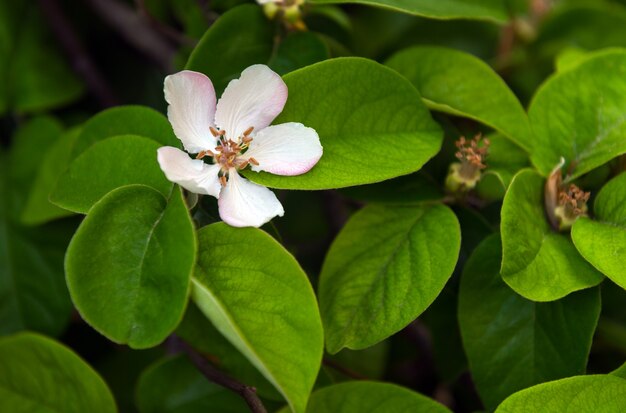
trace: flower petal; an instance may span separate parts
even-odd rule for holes
[[[188,154],[174,147],[165,146],[158,149],[157,154],[157,158],[161,168],[165,174],[168,180],[178,184],[189,191],[199,194],[211,195],[217,198],[220,193],[221,187],[218,176],[220,168],[218,165],[209,165],[200,160],[191,159]]]
[[[216,125],[227,133],[227,137],[234,140],[242,135],[244,131],[251,127],[258,131],[268,126],[282,110],[287,99],[287,87],[281,77],[266,66],[258,64],[249,67],[243,71],[240,78],[230,82],[218,103],[215,118]]]
[[[216,107],[216,97],[214,88],[209,78],[201,73],[185,70],[166,77],[164,84],[165,99],[169,103],[168,110],[168,117],[176,135],[181,141],[186,151],[190,153],[198,153],[203,150],[212,149],[216,146],[216,140],[211,133],[209,128],[213,125]]]
[[[283,208],[273,192],[263,186],[253,183],[242,177],[232,168],[229,174],[228,183],[222,191],[218,200],[219,211],[221,219],[228,224],[235,227],[259,227],[269,221],[275,216],[283,216],[284,212]]]
[[[258,166],[251,164],[254,171],[264,171],[279,175],[291,176],[302,174],[310,170],[321,158],[323,151],[317,132],[313,129],[298,123],[286,123],[278,125],[270,126],[258,132],[255,136],[244,156],[254,158],[259,164]]]

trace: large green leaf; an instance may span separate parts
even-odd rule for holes
[[[622,138],[626,132],[626,69],[626,50],[614,49],[598,53],[572,68],[558,73],[545,82],[535,95],[529,110],[529,116],[535,135],[531,160],[545,177],[559,162],[560,158],[564,157],[575,178],[626,152],[626,140]]]
[[[264,376],[282,393],[295,413],[303,413],[320,366],[323,348],[323,333],[315,296],[306,275],[292,256],[272,238],[261,230],[250,228],[233,228],[219,222],[203,228],[198,232],[199,242],[198,262],[192,280],[192,297],[195,302],[221,333],[259,369]]]
[[[410,80],[419,91],[428,107],[449,114],[471,118],[496,129],[522,147],[529,150],[532,140],[528,118],[519,101],[498,74],[483,61],[469,54],[448,48],[419,46],[407,49],[399,52],[389,59],[386,64]]]
[[[373,345],[402,329],[423,312],[434,300],[443,288],[455,267],[460,247],[460,228],[454,213],[444,205],[418,206],[393,206],[371,205],[356,213],[345,226],[331,246],[323,266],[319,284],[319,300],[325,328],[327,350],[334,354],[343,348],[360,349]]]
[[[537,172],[527,169],[519,172],[513,179],[504,199],[501,214],[502,252],[501,278],[516,292],[533,301],[550,301],[558,299],[574,291],[594,286],[602,281],[603,276],[581,257],[567,235],[554,232],[545,216],[543,198],[544,180]]]
[[[507,11],[504,2],[500,0],[439,0],[435,1],[423,0],[308,0],[312,3],[320,4],[355,3],[381,7],[390,9],[396,11],[437,19],[456,19],[454,18],[487,20],[497,22],[503,22],[507,20]]]
[[[375,413],[382,412],[405,413],[449,413],[450,409],[420,394],[394,384],[378,382],[360,381],[352,381],[322,388],[312,394],[306,413],[327,413],[331,412],[344,413]],[[287,409],[283,409],[279,413],[288,413]]]
[[[74,236],[68,248],[65,265],[68,286],[73,302],[84,319],[98,331],[114,342],[127,344],[133,348],[146,348],[159,344],[175,329],[183,315],[187,299],[190,275],[195,260],[196,244],[192,223],[180,191],[176,188],[168,200],[161,194],[148,186],[132,185],[113,190],[94,205]]]
[[[152,187],[165,196],[171,193],[173,185],[164,175],[157,161],[157,150],[161,145],[151,139],[139,136],[129,135],[123,135],[105,139],[94,144],[76,158],[59,178],[50,198],[52,202],[68,210],[86,214],[94,204],[111,190],[127,185],[140,184]]]
[[[591,375],[589,376],[576,376],[537,385],[514,394],[508,398],[497,408],[496,413],[622,413],[626,404],[626,380],[610,375]]]
[[[143,372],[137,384],[136,395],[137,405],[140,413],[195,413],[203,411],[215,413],[246,413],[250,411],[243,399],[231,390],[222,387],[207,380],[185,356],[180,355],[158,361]]]
[[[617,284],[626,290],[626,273],[623,266],[626,261],[626,173],[622,173],[604,186],[595,199],[594,208],[595,220],[584,217],[577,220],[572,229],[572,239],[577,249],[587,261]]]
[[[491,411],[503,400],[512,393],[538,383],[579,374],[584,374],[593,336],[601,308],[599,288],[574,293],[558,301],[547,303],[536,303],[525,299],[514,292],[503,282],[499,274],[501,258],[501,244],[498,236],[494,235],[485,240],[475,251],[465,266],[459,293],[459,319],[465,350],[469,360],[473,380],[487,409]]]
[[[286,177],[263,173],[247,172],[246,176],[254,181],[270,187],[296,189],[323,189],[344,187],[378,182],[417,171],[440,150],[442,139],[441,130],[421,101],[420,95],[408,81],[392,70],[375,62],[360,58],[339,58],[325,61],[287,74],[284,79],[289,89],[289,98],[281,115],[276,119],[275,123],[298,122],[315,129],[319,135],[324,151],[322,158],[312,170],[300,176]]]
[[[244,69],[251,65],[259,63],[267,63],[271,57],[274,41],[274,31],[271,23],[264,14],[261,8],[256,5],[242,5],[226,12],[210,27],[195,48],[186,65],[186,69],[204,73],[210,78],[218,95],[223,91],[230,80],[237,78]]]
[[[80,413],[88,412],[101,413],[113,413],[117,411],[114,400],[106,384],[96,372],[72,351],[60,344],[46,337],[31,333],[21,333],[16,335],[0,339],[0,410],[9,413],[47,412]]]

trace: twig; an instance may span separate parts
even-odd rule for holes
[[[145,0],[135,0],[136,5],[139,13],[142,18],[146,19],[149,25],[169,39],[181,45],[193,46],[196,42],[191,38],[171,27],[163,23],[154,17],[146,6]]]
[[[173,70],[172,63],[176,53],[176,49],[157,32],[155,32],[145,20],[129,6],[117,0],[86,0],[95,12],[124,38],[129,43],[141,51],[158,64],[165,70],[169,72]]]
[[[345,367],[338,363],[334,360],[327,358],[323,358],[323,364],[347,376],[356,380],[367,380],[368,378],[361,374],[351,369]]]
[[[57,0],[39,0],[39,4],[43,12],[52,31],[69,57],[74,70],[78,75],[82,77],[86,84],[88,89],[95,97],[103,107],[109,107],[118,105],[119,101],[108,86],[100,72],[90,58],[80,41],[79,38],[61,8]]]
[[[188,344],[176,336],[173,336],[175,341],[177,341],[181,349],[186,353],[190,360],[205,377],[211,381],[219,385],[239,394],[246,402],[253,413],[268,413],[262,402],[257,395],[255,388],[241,383],[225,374],[212,365],[200,354],[196,351]]]

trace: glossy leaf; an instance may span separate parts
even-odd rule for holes
[[[167,196],[172,191],[173,185],[164,175],[157,161],[157,150],[161,145],[153,140],[139,136],[129,135],[123,135],[105,139],[94,144],[74,160],[69,167],[60,177],[50,197],[52,202],[68,210],[86,214],[93,205],[111,190],[127,185],[136,184],[146,185],[160,192],[163,196]]]
[[[183,355],[164,359],[154,364],[144,371],[137,384],[136,395],[137,405],[140,413],[193,413],[204,411],[215,413],[248,413],[249,409],[243,399],[237,394],[230,390],[208,381],[192,363]]]
[[[523,170],[514,177],[504,199],[501,213],[502,255],[501,275],[505,282],[519,294],[533,301],[552,301],[565,296],[571,292],[591,287],[601,282],[604,277],[581,257],[567,236],[553,231],[545,216],[543,199],[544,179],[534,170]]]
[[[507,20],[507,11],[503,2],[498,0],[439,0],[435,1],[421,0],[310,0],[311,3],[324,4],[348,4],[353,3],[362,4],[380,7],[411,14],[438,19],[453,19],[457,18],[487,20],[497,22],[503,22]]]
[[[626,289],[626,274],[624,270],[624,262],[626,262],[626,173],[621,173],[604,186],[595,199],[594,206],[595,220],[586,217],[578,218],[572,229],[572,239],[577,249],[587,261],[621,287]]]
[[[325,387],[313,393],[306,411],[308,413],[326,413],[330,412],[353,413],[374,413],[378,412],[411,413],[415,412],[426,413],[450,413],[449,409],[433,400],[422,395],[397,385],[388,383],[361,381],[352,381]],[[289,413],[285,408],[279,413]]]
[[[432,120],[429,112],[421,102],[420,95],[407,80],[393,71],[375,62],[359,58],[339,58],[325,61],[288,74],[284,78],[289,90],[289,97],[283,112],[273,123],[299,122],[316,130],[324,150],[323,156],[313,169],[303,175],[286,177],[264,173],[246,172],[246,176],[253,181],[272,187],[294,189],[323,189],[344,187],[378,182],[414,172],[439,151],[442,139],[440,127]]]
[[[107,386],[100,376],[76,354],[64,346],[46,337],[31,333],[22,333],[0,339],[0,410],[4,412],[20,413],[33,412],[49,412],[82,413],[87,411],[97,413],[113,413],[117,411],[114,400]]]
[[[295,413],[303,413],[320,366],[323,347],[323,333],[315,297],[306,275],[292,256],[267,234],[255,228],[235,228],[219,223],[202,228],[198,233],[199,241],[199,257],[192,281],[192,299],[223,335],[257,367],[261,372],[284,396]]]
[[[460,246],[460,231],[458,222],[451,210],[441,205],[406,207],[374,205],[364,208],[353,216],[334,241],[325,260],[319,282],[319,300],[325,328],[327,350],[334,354],[343,348],[360,349],[373,345],[402,329],[423,312],[434,300],[444,287],[455,266]]]
[[[626,123],[624,119],[626,112],[626,79],[623,75],[626,70],[626,50],[615,49],[597,53],[572,69],[558,73],[546,81],[536,93],[529,110],[529,115],[535,135],[535,142],[532,153],[532,161],[545,177],[558,164],[561,157],[565,158],[568,167],[572,168],[572,178],[578,177],[626,152],[626,140],[622,139],[626,131]]]
[[[514,394],[507,399],[497,408],[496,413],[550,413],[554,412],[565,413],[621,413],[626,403],[626,380],[610,375],[589,375],[572,377],[537,385]]]
[[[73,302],[84,319],[95,329],[114,342],[127,344],[133,348],[146,348],[159,344],[175,329],[183,315],[187,299],[190,275],[195,258],[196,246],[192,224],[180,191],[175,189],[168,201],[163,195],[151,188],[139,185],[117,188],[96,203],[77,231],[68,248],[65,267],[68,285]]]
[[[219,97],[230,80],[237,78],[244,69],[251,65],[260,63],[267,64],[272,54],[274,33],[272,25],[259,6],[249,4],[236,7],[223,14],[207,31],[193,51],[186,65],[186,69],[204,73],[210,78]]]
[[[459,318],[465,351],[468,357],[473,380],[487,409],[491,411],[503,400],[512,393],[538,383],[579,374],[584,374],[591,345],[601,308],[599,289],[590,289],[574,293],[560,300],[547,303],[536,303],[519,296],[504,283],[499,274],[501,258],[501,244],[498,236],[494,235],[482,242],[465,266],[459,293]]]
[[[419,91],[428,107],[435,110],[476,120],[499,131],[521,147],[528,150],[533,142],[528,119],[522,105],[499,75],[483,61],[467,53],[447,48],[421,46],[407,49],[399,52],[389,59],[386,64],[410,80]]]

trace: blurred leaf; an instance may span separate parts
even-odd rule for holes
[[[622,138],[626,132],[626,76],[626,51],[614,49],[597,53],[572,69],[558,73],[546,81],[537,92],[529,109],[529,115],[535,136],[532,153],[532,161],[543,175],[546,177],[563,156],[572,170],[572,178],[578,177],[591,170],[626,152],[626,140]]]
[[[614,375],[623,379],[626,379],[626,362],[619,367],[619,368],[615,370],[610,373],[612,375]]]
[[[53,412],[76,413],[92,412],[97,413],[113,413],[117,411],[114,400],[106,384],[97,373],[70,349],[46,337],[31,333],[21,333],[16,335],[0,339],[0,410],[13,413],[28,412]]]
[[[355,200],[373,203],[402,204],[408,203],[413,204],[434,201],[439,201],[443,199],[444,195],[439,185],[431,178],[425,174],[418,172],[378,183],[345,188],[339,191],[344,195]]]
[[[289,98],[281,115],[276,119],[275,123],[299,122],[316,130],[324,149],[324,154],[317,165],[304,175],[287,177],[265,173],[245,172],[247,178],[267,186],[292,189],[330,189],[378,182],[417,171],[429,159],[439,151],[441,144],[441,131],[422,102],[419,93],[403,78],[393,71],[375,62],[360,58],[339,58],[325,61],[288,74],[284,78],[289,90]]]
[[[626,380],[610,375],[591,375],[589,376],[577,376],[541,384],[526,389],[514,394],[508,398],[497,408],[496,413],[551,413],[555,412],[564,413],[621,413],[626,403]]]
[[[598,194],[594,203],[595,221],[585,216],[577,219],[572,229],[572,239],[577,249],[587,261],[621,287],[626,289],[626,275],[624,271],[624,264],[626,260],[626,173],[622,173],[606,184]]]
[[[280,44],[275,55],[270,60],[268,65],[276,72],[282,75],[304,67],[330,58],[328,47],[320,38],[317,34],[310,32],[296,32],[288,35]]]
[[[94,205],[74,236],[67,251],[66,262],[67,281],[72,300],[83,318],[95,329],[114,342],[127,344],[133,348],[148,348],[161,343],[176,327],[183,315],[187,300],[190,273],[195,259],[196,245],[192,224],[180,191],[176,188],[168,200],[154,189],[140,185],[131,185],[113,190]]]
[[[581,257],[567,236],[553,231],[545,215],[543,198],[544,188],[544,179],[536,172],[528,168],[519,172],[514,178],[505,196],[502,208],[501,232],[502,236],[502,258],[501,275],[505,282],[516,292],[533,301],[552,301],[563,297],[572,292],[598,285],[604,277]]]
[[[249,409],[243,399],[231,390],[222,387],[207,380],[188,360],[184,355],[159,360],[143,372],[137,384],[136,395],[138,408],[141,413],[193,413],[204,411],[215,413],[247,413]]]
[[[371,413],[382,412],[407,413],[411,412],[428,413],[450,413],[449,409],[433,400],[420,394],[394,384],[378,382],[354,381],[332,385],[313,392],[306,413],[327,413],[331,412],[352,413]],[[278,413],[289,413],[286,408]]]
[[[308,0],[314,4],[362,4],[386,8],[396,11],[437,19],[453,19],[457,18],[466,19],[475,19],[486,20],[501,23],[507,21],[507,12],[504,2],[500,0],[440,0],[436,1],[420,0]]]
[[[192,53],[186,65],[186,69],[205,73],[211,80],[219,97],[230,80],[237,78],[244,69],[251,65],[261,63],[265,64],[269,61],[273,47],[273,26],[258,5],[246,4],[225,12],[206,32]]]
[[[583,61],[589,56],[589,52],[582,49],[578,48],[569,47],[560,52],[555,61],[556,71],[558,72],[562,72],[573,68]]]
[[[529,149],[532,142],[532,138],[527,116],[518,100],[498,74],[480,59],[466,53],[447,48],[421,46],[404,50],[394,55],[386,64],[410,80],[419,91],[428,107],[434,110],[479,121],[501,132],[522,148]]]
[[[598,288],[574,293],[558,301],[547,303],[536,303],[525,299],[514,292],[503,282],[499,274],[501,255],[501,244],[498,236],[494,235],[485,240],[476,250],[465,266],[459,296],[459,321],[466,353],[468,357],[473,380],[487,409],[491,412],[503,400],[512,393],[538,383],[579,374],[584,374],[592,340],[600,312],[600,296]]]
[[[294,258],[266,233],[254,228],[233,228],[219,222],[203,228],[198,232],[199,246],[198,262],[192,280],[192,299],[223,335],[256,366],[267,379],[285,396],[295,413],[304,412],[309,395],[319,371],[323,348],[323,334],[315,297],[308,279]]]
[[[435,300],[451,275],[457,260],[460,244],[460,231],[458,222],[451,210],[442,205],[404,207],[373,205],[364,208],[353,216],[334,241],[325,260],[319,283],[319,301],[325,328],[327,349],[332,355],[345,347],[352,349],[362,349],[374,345],[402,329],[417,317]]]
[[[157,150],[161,145],[153,140],[139,136],[131,135],[123,135],[104,139],[94,144],[76,158],[59,178],[50,198],[54,204],[71,211],[86,214],[95,203],[112,190],[126,185],[139,184],[148,186],[167,196],[172,192],[173,184],[166,179],[157,161]]]
[[[326,364],[326,359],[331,360],[346,371],[344,372],[340,369],[335,368],[331,364],[326,371],[336,373],[331,376],[336,378],[339,373],[344,380],[353,378],[349,375],[344,374],[347,372],[362,376],[366,378],[375,380],[382,379],[385,373],[390,345],[389,341],[383,341],[366,349],[356,350],[344,349],[333,355],[326,356],[324,362]]]

